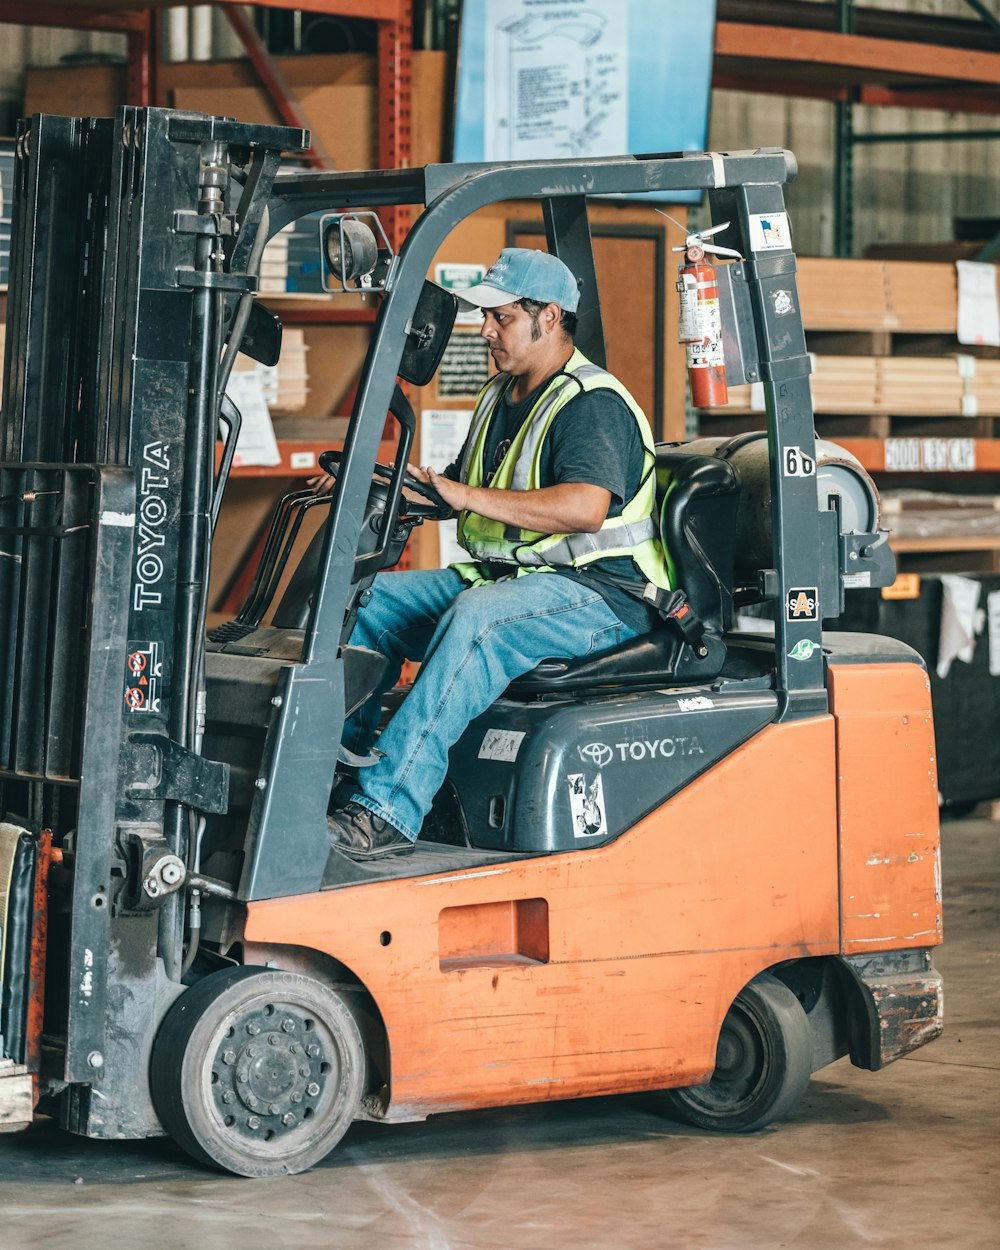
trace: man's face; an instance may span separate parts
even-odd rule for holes
[[[495,308],[483,309],[484,321],[481,333],[488,343],[497,370],[516,376],[531,372],[534,365],[547,351],[546,335],[541,324],[545,317],[545,309],[536,320],[521,304],[511,303]]]

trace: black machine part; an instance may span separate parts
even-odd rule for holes
[[[832,441],[819,440],[811,456],[794,447],[785,450],[784,476],[814,479],[820,524],[817,587],[819,603],[817,619],[834,619],[843,612],[845,590],[891,585],[895,578],[895,562],[887,541],[888,532],[880,528],[879,495],[874,481],[854,455]],[[766,572],[773,557],[773,499],[768,438],[763,430],[729,438],[699,438],[678,447],[679,454],[716,457],[731,465],[740,480],[739,503],[735,519],[734,585],[741,604],[771,598]]]
[[[34,887],[38,850],[38,838],[26,830],[4,821],[0,826],[0,1058],[8,1058],[19,1064],[26,1062],[28,995],[31,983],[29,972],[34,906]]]

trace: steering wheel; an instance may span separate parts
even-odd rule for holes
[[[400,515],[436,519],[449,519],[452,515],[452,509],[436,490],[415,478],[408,472],[404,472],[402,480],[404,486],[428,502],[418,503],[403,496],[400,499]],[[342,458],[342,452],[338,450],[326,450],[319,455],[319,465],[323,472],[336,479]],[[373,470],[374,474],[387,482],[392,481],[395,471],[392,467],[377,462]]]

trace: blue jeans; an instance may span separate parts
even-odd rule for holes
[[[513,679],[529,671],[545,658],[570,658],[599,653],[634,635],[594,589],[558,574],[540,573],[469,590],[454,569],[381,573],[374,580],[371,598],[359,611],[350,642],[387,654],[390,662],[382,686],[348,721],[345,744],[357,752],[368,748],[379,718],[381,695],[397,681],[405,658],[422,663],[416,682],[378,741],[384,756],[377,765],[361,770],[360,791],[354,799],[414,840],[447,773],[448,752],[470,723],[500,697]]]

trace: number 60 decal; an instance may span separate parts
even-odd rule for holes
[[[807,455],[799,446],[789,446],[784,451],[784,458],[783,471],[785,476],[796,477],[807,477],[814,476],[816,471],[816,464],[814,459]]]

